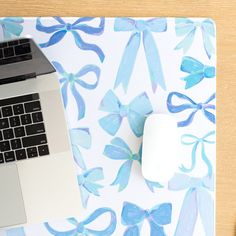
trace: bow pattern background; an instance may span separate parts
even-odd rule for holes
[[[155,93],[158,83],[165,91],[166,87],[160,57],[155,41],[152,35],[152,32],[165,32],[167,29],[167,22],[165,18],[153,18],[149,20],[137,20],[130,18],[115,18],[114,30],[117,31],[127,32],[128,31],[132,33],[124,51],[119,68],[117,74],[115,83],[114,88],[118,87],[121,83],[125,92],[127,92],[128,87],[130,78],[131,77],[137,54],[140,46],[141,38],[142,37],[143,44],[150,77],[153,91]]]
[[[48,42],[39,44],[42,48],[48,47],[53,45],[57,43],[62,40],[67,33],[71,33],[73,35],[76,45],[82,50],[87,50],[95,52],[98,56],[101,62],[103,62],[105,57],[104,53],[103,52],[100,47],[94,44],[91,44],[84,41],[78,32],[82,32],[89,35],[97,36],[101,35],[104,31],[105,19],[102,17],[99,18],[100,22],[98,27],[91,26],[86,23],[89,22],[97,18],[89,17],[83,17],[79,18],[73,23],[66,22],[60,17],[53,17],[57,22],[57,24],[50,26],[44,26],[41,21],[41,20],[40,16],[36,21],[36,29],[39,31],[49,34],[53,34],[50,38]]]

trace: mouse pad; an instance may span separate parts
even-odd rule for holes
[[[9,236],[91,235],[102,236],[111,235],[140,236],[163,236],[210,236],[214,236],[215,196],[215,146],[216,54],[215,23],[209,18],[92,18],[88,17],[72,18],[49,17],[45,18],[7,18],[0,18],[1,40],[29,35],[33,37],[57,70],[67,118],[77,172],[78,185],[80,189],[85,213],[78,218],[63,219],[1,232],[0,235]],[[152,113],[163,113],[172,115],[176,118],[181,136],[181,150],[175,155],[179,162],[179,167],[167,183],[153,182],[143,179],[141,171],[142,137],[145,118]]]

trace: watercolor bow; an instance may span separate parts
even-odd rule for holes
[[[210,236],[214,236],[214,203],[211,195],[208,191],[213,191],[214,187],[214,181],[212,177],[208,176],[201,178],[196,178],[190,177],[184,174],[175,174],[175,176],[169,181],[168,186],[169,190],[176,191],[185,190],[183,189],[188,189],[185,196],[180,213],[176,229],[174,236],[193,235],[196,222],[199,214],[205,231],[205,235]]]
[[[106,145],[103,154],[109,158],[115,160],[125,160],[125,162],[120,166],[119,170],[115,179],[111,185],[117,185],[119,186],[118,191],[123,191],[127,186],[129,181],[132,165],[134,161],[139,161],[137,162],[141,163],[142,145],[140,145],[139,152],[135,154],[133,154],[128,145],[120,138],[117,137],[113,139],[112,138],[111,145]],[[162,187],[159,183],[153,182],[146,180],[145,180],[147,185],[149,189],[153,192],[155,187],[160,188]]]
[[[176,35],[182,37],[180,36],[184,36],[184,39],[174,48],[177,49],[183,49],[184,53],[188,51],[192,44],[194,39],[197,28],[201,30],[203,41],[204,48],[207,55],[209,59],[210,59],[213,54],[215,54],[215,50],[213,45],[211,41],[211,37],[215,37],[215,29],[214,24],[210,19],[206,19],[201,22],[193,21],[187,18],[176,18],[175,22],[176,26],[175,27]]]
[[[204,65],[200,62],[192,57],[187,56],[182,58],[181,71],[189,73],[190,75],[187,76],[182,79],[186,82],[185,86],[185,90],[186,89],[190,88],[199,83],[205,78],[214,78],[215,76],[215,67],[211,66],[208,66]]]
[[[192,154],[191,168],[186,168],[183,164],[180,168],[180,170],[186,173],[189,172],[191,172],[194,168],[196,164],[196,154],[198,146],[201,145],[201,152],[202,160],[204,161],[208,168],[208,175],[211,176],[212,174],[212,165],[205,152],[205,143],[213,144],[216,142],[208,139],[212,136],[215,136],[215,131],[212,131],[208,133],[201,138],[199,138],[193,135],[189,134],[182,135],[181,140],[182,144],[187,145],[193,145]]]
[[[127,91],[129,82],[133,69],[135,62],[136,57],[140,46],[141,36],[142,35],[143,44],[150,76],[153,91],[155,92],[158,84],[164,89],[166,89],[160,58],[154,39],[151,32],[165,32],[167,29],[167,22],[165,18],[154,18],[146,21],[142,20],[136,20],[129,18],[115,18],[114,31],[131,31],[132,33],[124,51],[118,71],[114,87],[115,88],[121,84],[126,93]]]
[[[103,188],[103,186],[99,184],[95,183],[100,180],[104,179],[103,170],[101,167],[96,167],[83,172],[83,173],[77,176],[78,182],[80,187],[80,191],[83,205],[86,209],[88,203],[89,195],[92,194],[96,196],[100,196],[99,191],[100,188]]]
[[[115,230],[117,222],[115,213],[112,209],[108,208],[100,208],[96,210],[88,217],[88,218],[81,222],[79,222],[74,218],[69,218],[68,220],[71,224],[75,226],[77,228],[67,231],[61,232],[54,229],[47,223],[44,224],[49,233],[50,233],[55,236],[76,236],[74,235],[83,236],[110,236]],[[101,230],[97,230],[86,228],[85,226],[89,224],[99,217],[100,216],[101,216],[106,213],[110,213],[110,222],[109,224],[105,229]]]
[[[190,109],[195,110],[191,113],[190,113],[189,117],[185,120],[178,122],[178,127],[183,127],[188,125],[192,122],[195,115],[200,109],[202,112],[208,120],[215,124],[215,115],[209,111],[207,110],[210,109],[215,110],[215,105],[208,103],[215,99],[215,93],[208,98],[204,103],[196,103],[191,99],[187,96],[178,92],[171,92],[168,96],[167,101],[167,105],[168,109],[170,112],[175,113],[181,112],[185,110]],[[188,102],[181,105],[173,105],[172,102],[172,98],[175,96],[179,98]]]
[[[82,155],[78,146],[80,146],[86,149],[89,149],[91,146],[91,136],[90,132],[88,128],[73,128],[75,129],[70,129],[69,133],[72,146],[72,150],[75,162],[81,169],[85,170],[87,169],[83,159]]]
[[[124,236],[139,236],[140,234],[140,229],[144,220],[147,219],[150,225],[150,236],[165,236],[164,228],[163,226],[171,223],[172,207],[173,206],[169,203],[164,203],[156,206],[150,210],[144,210],[142,209],[138,206],[132,203],[126,202],[124,202],[121,216],[122,218],[122,224],[129,227],[125,230]]]
[[[82,17],[78,19],[73,23],[68,23],[64,21],[61,17],[52,17],[58,22],[56,25],[48,26],[44,26],[41,22],[40,16],[36,22],[36,29],[39,31],[44,32],[50,34],[54,33],[53,34],[50,38],[48,42],[39,44],[42,48],[48,47],[57,43],[65,36],[67,32],[70,32],[73,36],[76,44],[80,49],[85,50],[89,50],[95,52],[98,56],[102,63],[105,57],[103,52],[100,47],[94,44],[91,44],[87,43],[83,40],[78,32],[79,31],[89,35],[93,35],[97,36],[102,34],[104,31],[105,19],[102,17],[100,17],[100,22],[98,27],[90,26],[89,25],[85,23],[93,20],[97,18],[87,17]]]
[[[7,17],[5,18],[0,18],[0,25],[2,28],[4,40],[8,40],[11,39],[16,36],[19,37],[23,30],[23,26],[21,25],[24,21],[25,20],[21,17]]]
[[[61,90],[65,107],[67,106],[68,102],[68,87],[70,87],[71,92],[75,99],[77,105],[78,111],[78,120],[82,119],[85,115],[85,103],[82,97],[78,91],[76,86],[80,86],[86,89],[91,90],[95,89],[97,86],[99,81],[100,75],[100,68],[94,65],[90,64],[83,67],[75,74],[71,73],[67,73],[63,68],[61,64],[55,61],[52,62],[55,67],[57,71],[62,77],[60,80],[61,86],[62,84]],[[87,75],[88,73],[92,73],[94,74],[96,79],[94,83],[89,83],[82,79],[80,78]]]
[[[119,100],[113,92],[110,89],[105,95],[101,102],[99,109],[103,111],[112,113],[100,119],[99,122],[100,126],[108,133],[111,135],[115,135],[119,128],[124,117],[127,117],[130,126],[134,134],[138,137],[142,136],[143,132],[144,124],[147,114],[149,114],[153,111],[152,106],[146,93],[143,93],[134,98],[129,105],[122,105]]]

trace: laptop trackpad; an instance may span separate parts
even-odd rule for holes
[[[20,184],[17,167],[15,164],[10,164],[8,165],[0,166],[0,228],[14,225],[26,223],[26,217],[23,199]]]

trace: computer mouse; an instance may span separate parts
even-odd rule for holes
[[[179,154],[178,150],[180,145],[180,138],[177,126],[177,122],[173,116],[165,114],[150,114],[146,119],[144,126],[143,142],[142,153],[142,174],[144,178],[150,181],[162,183],[168,182],[168,181],[174,174],[178,170],[179,160],[178,161]]]

